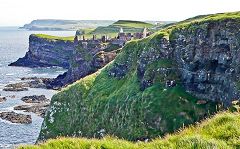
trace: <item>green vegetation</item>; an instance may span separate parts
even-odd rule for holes
[[[112,24],[112,26],[121,27],[125,27],[140,28],[145,28],[143,27],[151,28],[153,25],[152,24],[138,21],[124,20],[120,20]]]
[[[222,13],[207,15],[202,15],[188,19],[184,21],[178,23],[176,24],[184,23],[182,22],[187,23],[197,22],[214,21],[219,21],[228,19],[235,20],[239,20],[240,18],[240,12],[230,12],[228,13]]]
[[[133,33],[138,32],[142,32],[144,27],[150,28],[154,26],[153,25],[148,23],[137,21],[124,20],[120,20],[108,26],[104,27],[102,26],[98,27],[94,30],[86,32],[84,35],[85,38],[88,39],[92,38],[93,35],[95,35],[98,37],[96,38],[101,38],[102,35],[107,35],[109,37],[113,38],[117,36],[119,32],[120,28],[123,28],[124,32],[128,32]]]
[[[173,32],[179,30],[186,28],[191,29],[189,30],[193,30],[199,28],[201,27],[199,26],[203,26],[206,24],[204,23],[209,23],[214,22],[228,20],[233,20],[239,22],[240,22],[240,12],[231,12],[229,13],[222,13],[207,15],[202,15],[187,19],[188,20],[181,21],[171,25],[166,25],[164,29],[163,29],[164,31],[169,33],[173,31]]]
[[[216,104],[209,102],[204,105],[196,105],[197,98],[185,92],[180,84],[171,88],[166,88],[165,83],[166,79],[176,79],[177,76],[173,73],[166,78],[161,74],[151,77],[150,75],[159,68],[175,67],[174,63],[169,60],[156,61],[149,65],[144,75],[144,79],[150,78],[154,78],[153,84],[144,90],[141,90],[141,78],[138,77],[138,63],[141,53],[146,52],[157,46],[158,40],[166,36],[162,34],[143,40],[139,40],[128,43],[117,57],[114,62],[110,64],[100,71],[92,75],[86,77],[66,88],[52,98],[50,111],[45,119],[39,139],[53,138],[57,136],[72,136],[70,135],[93,137],[101,137],[100,130],[104,130],[106,134],[115,135],[130,140],[135,140],[136,138],[146,136],[152,138],[172,132],[184,125],[188,125],[200,120],[216,111]],[[109,76],[110,71],[116,68],[119,64],[127,66],[126,75],[120,79],[120,78]],[[157,50],[152,52],[161,52]]]
[[[87,35],[92,34],[90,33],[96,29],[94,28],[87,28],[85,29],[78,29],[76,32],[77,35]]]
[[[121,27],[123,28],[125,32],[132,32],[130,33],[138,32],[142,32],[142,31],[144,27],[150,28],[154,25],[148,23],[137,21],[132,21],[120,20],[106,27],[99,27],[95,29],[91,28],[80,29],[79,32],[81,32],[83,36],[84,34],[85,39],[90,39],[95,35],[98,37],[96,38],[101,38],[102,35],[106,35],[112,38],[116,37],[119,32],[119,30]],[[36,34],[34,35],[38,37],[50,40],[57,40],[72,41],[74,40],[74,36],[66,37],[53,36],[44,34]]]
[[[214,113],[218,110],[216,103],[208,102],[205,104],[197,104],[199,99],[186,92],[178,81],[179,77],[173,69],[177,67],[174,61],[165,58],[154,59],[158,54],[165,50],[158,45],[164,39],[174,40],[179,30],[186,29],[190,32],[200,27],[205,27],[206,23],[213,21],[224,21],[224,19],[230,19],[239,21],[240,13],[236,13],[218,14],[214,15],[198,17],[178,23],[172,26],[165,28],[145,39],[132,41],[126,44],[122,51],[113,62],[97,72],[80,80],[66,88],[52,98],[50,110],[45,118],[39,139],[46,139],[61,136],[101,137],[106,134],[117,136],[124,139],[133,140],[143,137],[155,138],[159,136],[163,136],[168,133],[172,133],[185,126],[190,125],[207,117]],[[112,148],[116,145],[123,144],[125,148],[149,148],[153,147],[166,148],[239,148],[240,146],[238,139],[240,134],[239,123],[239,114],[222,113],[196,127],[191,127],[178,134],[167,136],[164,140],[159,139],[147,144],[142,143],[136,144],[114,139],[112,140],[89,140],[83,139],[82,143],[89,148],[93,145],[97,147]],[[166,80],[176,80],[176,86],[170,87],[165,86]],[[172,70],[167,76],[160,70],[165,68]],[[144,81],[151,82],[151,84],[142,88]],[[142,74],[138,69],[144,68]],[[77,139],[72,141],[78,142],[82,139]],[[70,140],[68,139],[62,139],[64,145],[64,140]]]
[[[47,39],[50,40],[60,40],[69,41],[73,41],[74,40],[74,36],[67,37],[53,36],[45,34],[34,34],[34,36],[41,38]]]
[[[222,112],[222,113],[217,114],[213,117],[204,121],[199,124],[185,128],[174,134],[168,135],[164,138],[158,138],[148,143],[140,142],[135,143],[126,141],[112,137],[108,137],[99,140],[97,139],[73,138],[62,138],[49,140],[45,143],[38,145],[29,146],[25,146],[19,147],[22,149],[56,149],[60,148],[79,149],[97,149],[101,148],[108,149],[116,149],[114,148],[123,149],[153,149],[151,148],[160,149],[170,149],[168,148],[177,149],[193,149],[191,148],[200,149],[217,148],[226,149],[230,149],[239,148],[240,146],[239,135],[240,137],[240,117],[239,113]]]
[[[133,33],[138,32],[142,32],[143,28],[145,27],[149,28],[153,27],[153,25],[148,23],[137,21],[121,20],[120,20],[116,22],[111,25],[110,25],[106,27],[99,27],[95,29],[92,33],[93,34],[106,34],[112,37],[114,37],[114,33],[115,35],[116,36],[120,29],[121,28],[123,28],[124,32],[128,32]]]

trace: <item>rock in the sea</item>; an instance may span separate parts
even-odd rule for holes
[[[2,90],[7,91],[26,91],[29,89],[26,87],[29,87],[29,84],[25,82],[21,82],[17,83],[11,84],[6,85],[4,89]]]
[[[0,97],[0,103],[1,103],[7,100],[6,97]]]
[[[20,79],[24,81],[31,80],[28,82],[26,82],[30,88],[47,88],[47,84],[48,84],[54,80],[53,78],[44,78],[30,77],[29,78],[25,77]]]
[[[34,95],[32,96],[26,96],[21,99],[23,101],[27,103],[39,103],[48,102],[51,101],[44,96],[46,95],[39,95],[41,96]]]
[[[23,81],[26,81],[24,82],[20,82],[6,85],[4,90],[7,91],[20,91],[25,90],[27,90],[22,88],[29,88],[27,87],[34,88],[47,88],[47,84],[48,84],[54,79],[50,78],[41,78],[33,77],[25,78],[25,77],[20,79]]]
[[[24,91],[28,91],[28,88],[19,88],[7,87],[9,88],[4,88],[3,91],[11,91],[15,92]]]
[[[28,123],[26,124],[32,123],[32,120],[31,115],[26,115],[13,112],[1,112],[0,114],[0,118],[1,118],[5,120],[7,120],[13,123]]]
[[[44,117],[44,116],[46,112],[48,107],[49,107],[49,103],[39,103],[41,104],[26,105],[21,105],[14,107],[14,110],[23,110],[25,112],[32,112],[42,117]]]
[[[20,83],[9,84],[4,87],[8,88],[20,88],[29,87],[28,83],[24,82],[18,82]]]

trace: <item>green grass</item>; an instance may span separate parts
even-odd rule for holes
[[[116,149],[114,148],[123,149],[153,149],[151,148],[160,149],[196,149],[208,149],[212,148],[227,149],[234,149],[240,147],[239,135],[240,137],[240,117],[239,113],[220,112],[213,117],[195,125],[182,129],[178,132],[173,134],[168,135],[163,138],[157,138],[148,143],[140,142],[131,142],[120,139],[113,137],[106,137],[100,140],[96,139],[76,138],[65,138],[51,139],[44,143],[43,144],[26,146],[18,147],[24,149],[58,149],[62,148],[75,149],[98,149],[102,148],[107,149]]]
[[[171,33],[179,30],[188,28],[190,30],[194,30],[205,26],[207,22],[208,23],[222,21],[230,20],[235,21],[239,23],[240,23],[240,12],[230,12],[228,13],[222,13],[206,15],[202,15],[198,16],[182,21],[175,23],[171,25],[167,25],[163,30],[163,31],[168,33],[169,34],[173,34],[175,33]]]
[[[41,38],[47,39],[50,40],[60,40],[69,41],[73,41],[74,40],[74,36],[64,37],[57,36],[53,36],[45,34],[34,34],[34,36]]]
[[[99,131],[103,129],[110,135],[115,135],[128,140],[134,140],[139,137],[147,137],[154,138],[174,131],[182,126],[191,124],[202,119],[207,116],[216,111],[215,103],[209,102],[205,105],[196,105],[197,98],[187,93],[181,86],[181,84],[171,88],[166,88],[165,83],[166,79],[177,79],[177,75],[173,72],[166,78],[160,71],[158,75],[152,76],[158,68],[175,68],[174,62],[165,59],[152,61],[148,66],[142,79],[138,74],[138,63],[141,53],[154,53],[158,55],[160,51],[156,47],[156,42],[165,36],[163,35],[139,41],[140,40],[133,41],[128,43],[114,61],[101,70],[94,74],[86,77],[69,86],[52,98],[50,111],[46,116],[39,139],[53,138],[59,136],[71,136],[100,137]],[[119,65],[123,65],[128,66],[124,76],[120,78],[109,76],[111,70],[116,69]],[[148,80],[153,78],[153,84],[144,90],[141,89],[141,82],[143,79]],[[155,51],[151,51],[154,47]]]
[[[92,30],[92,34],[106,34],[112,37],[114,37],[114,36],[110,34],[117,34],[119,32],[120,28],[123,28],[124,32],[131,33],[142,32],[144,27],[150,28],[154,26],[153,25],[145,22],[136,21],[124,20],[120,20],[116,22],[111,25],[110,25],[106,27],[97,27],[93,32]]]
[[[145,28],[150,28],[154,25],[149,23],[138,21],[124,20],[120,20],[112,24],[113,26],[122,27],[127,27],[138,28],[142,28],[147,27]]]
[[[218,111],[216,103],[208,101],[207,104],[201,105],[196,104],[199,99],[186,92],[182,86],[176,71],[177,66],[173,60],[162,57],[162,51],[166,50],[159,46],[159,42],[166,39],[174,40],[179,30],[187,29],[189,32],[193,31],[197,28],[206,27],[207,21],[224,21],[232,16],[231,20],[239,20],[238,13],[228,13],[228,14],[205,16],[198,17],[189,21],[185,21],[163,29],[147,38],[140,40],[129,41],[114,61],[99,71],[76,82],[54,96],[51,101],[51,107],[45,118],[40,135],[39,140],[63,136],[101,137],[100,130],[104,130],[105,134],[112,135],[128,140],[134,140],[140,137],[148,137],[153,138],[174,132],[180,128],[194,123],[203,119]],[[207,138],[205,136],[190,136],[182,138],[182,142],[198,147],[198,143],[208,146],[214,144],[216,140]],[[177,80],[177,85],[171,88],[165,87],[166,80]],[[166,68],[170,70],[167,75],[161,70]],[[150,83],[144,87],[144,82]],[[179,146],[184,145],[179,142]],[[119,73],[115,73],[116,69]]]
[[[180,22],[176,24],[184,23],[182,22],[187,23],[187,22],[189,23],[198,22],[213,21],[219,21],[228,19],[235,20],[237,19],[238,21],[240,18],[240,12],[231,12],[227,13],[219,13],[217,14],[203,15],[191,18],[181,22]]]
[[[82,29],[80,30],[85,33],[84,34],[85,39],[92,39],[93,35],[96,35],[98,39],[99,37],[100,39],[103,35],[107,35],[109,37],[113,38],[117,36],[120,28],[124,28],[124,31],[133,33],[136,32],[142,32],[142,31],[144,27],[150,28],[154,25],[148,23],[137,21],[132,21],[120,20],[106,27],[99,27],[95,29],[90,28]],[[37,37],[46,39],[51,40],[57,40],[72,41],[74,40],[74,36],[66,37],[53,36],[44,34],[35,34]]]

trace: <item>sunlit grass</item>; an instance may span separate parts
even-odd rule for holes
[[[69,41],[73,41],[74,40],[74,36],[65,37],[55,36],[44,34],[33,34],[36,36],[40,38],[42,38],[52,40],[60,40]]]
[[[97,139],[75,138],[65,138],[51,139],[46,142],[42,144],[29,146],[23,146],[19,148],[24,149],[60,149],[64,148],[73,149],[126,149],[170,149],[168,148],[177,149],[193,149],[191,148],[200,149],[211,149],[209,148],[223,149],[240,148],[240,142],[239,138],[240,134],[240,117],[239,113],[220,112],[222,113],[217,114],[211,118],[205,120],[199,124],[190,126],[179,131],[179,132],[165,136],[165,138],[157,138],[148,143],[140,142],[133,142],[127,141],[113,137],[106,137],[103,139]]]

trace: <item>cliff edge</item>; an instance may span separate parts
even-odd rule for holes
[[[70,64],[70,60],[73,56],[73,50],[75,49],[74,46],[73,41],[68,40],[54,39],[49,40],[49,38],[43,38],[42,35],[38,34],[33,34],[29,36],[29,49],[25,56],[23,58],[19,58],[16,62],[9,64],[9,66],[16,66],[37,67],[44,67],[57,66],[65,68],[69,68]]]
[[[240,53],[240,12],[209,15],[187,20],[165,28],[147,38],[130,42],[123,48],[121,53],[116,57],[114,61],[95,73],[84,78],[69,86],[52,98],[51,105],[44,120],[39,138],[39,140],[43,140],[60,136],[102,137],[106,135],[113,135],[130,140],[137,140],[140,138],[152,138],[176,131],[180,127],[192,124],[216,112],[218,103],[228,108],[232,101],[239,99]]]

